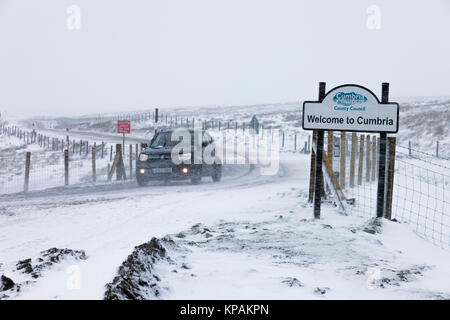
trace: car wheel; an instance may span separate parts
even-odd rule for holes
[[[137,175],[137,184],[141,187],[143,187],[147,185],[148,184],[148,180],[143,177],[139,175]]]
[[[214,170],[214,174],[212,176],[212,180],[215,182],[219,182],[221,180],[222,174],[222,166],[221,165],[217,166]]]

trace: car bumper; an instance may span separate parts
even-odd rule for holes
[[[176,165],[171,162],[164,162],[155,162],[151,163],[147,162],[138,162],[136,165],[136,176],[142,178],[150,180],[179,179],[186,179],[197,173],[196,166],[188,164],[184,164]]]

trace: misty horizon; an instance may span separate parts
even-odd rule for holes
[[[0,111],[7,114],[26,116],[54,116],[128,112],[155,108],[214,107],[290,103],[316,99],[318,82],[327,81],[327,89],[346,83],[357,83],[369,88],[379,95],[382,82],[390,82],[391,98],[450,96],[448,83],[450,44],[447,40],[450,33],[450,2],[444,0],[418,1],[325,1],[314,3],[291,1],[240,1],[214,2],[200,0],[184,1],[95,1],[19,1],[3,0],[0,4],[0,38],[5,49],[0,52]],[[79,25],[74,27],[74,4],[78,10]]]

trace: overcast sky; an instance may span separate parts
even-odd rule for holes
[[[0,0],[0,111],[30,115],[82,114],[161,107],[204,105],[232,105],[297,101],[317,98],[317,82],[326,80],[328,88],[345,83],[356,83],[368,86],[378,94],[383,81],[391,82],[391,97],[450,95],[450,0],[404,1],[327,0],[311,1],[288,0]],[[81,10],[80,30],[69,30],[67,7],[77,5]],[[377,5],[380,10],[380,29],[369,29],[377,25],[376,13],[367,12],[369,5]]]

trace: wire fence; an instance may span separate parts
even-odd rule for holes
[[[3,127],[0,131],[0,139],[4,140],[0,145],[4,146],[10,144],[10,148],[0,150],[0,194],[11,194],[25,191],[26,152],[31,152],[28,186],[26,191],[36,191],[59,187],[78,186],[93,184],[104,184],[111,183],[108,179],[108,175],[116,154],[116,144],[95,141],[62,139],[51,137],[29,132],[16,127]],[[219,141],[224,141],[225,148],[232,148],[237,151],[241,146],[248,145],[251,141],[258,146],[264,141],[269,144],[277,144],[280,150],[288,152],[298,152],[307,153],[309,148],[309,136],[287,131],[283,131],[275,129],[262,129],[257,135],[248,128],[239,130],[235,128],[228,130],[221,130],[208,129],[211,135]],[[141,146],[137,144],[122,146],[126,176],[128,180],[135,179],[135,161],[141,150]],[[68,153],[68,165],[66,170],[64,151]],[[245,161],[241,159],[237,163]],[[66,182],[66,171],[68,176]],[[229,142],[233,142],[230,146]]]
[[[447,159],[432,157],[414,149],[396,144],[393,186],[391,219],[411,225],[415,232],[420,236],[445,249],[450,249],[450,163]],[[369,217],[376,217],[378,179],[377,175],[379,144],[378,140],[373,138],[368,141],[366,136],[358,134],[356,149],[356,156],[352,168],[351,160],[341,158],[339,152],[334,152],[335,160],[340,165],[334,166],[335,173],[340,179],[343,177],[347,184],[341,185],[346,199],[345,211],[348,214]],[[331,146],[339,151],[346,150],[341,148],[340,141],[341,136],[334,136],[335,145]],[[355,182],[351,185],[350,170],[355,171]],[[345,145],[349,142],[344,140]],[[387,161],[389,163],[389,153]]]
[[[375,135],[355,134],[355,138],[347,134],[343,136],[334,132],[332,140],[328,139],[325,140],[325,150],[327,150],[332,167],[337,180],[338,187],[342,189],[344,195],[345,211],[348,214],[370,217],[375,216],[377,200],[378,166],[379,140]],[[330,196],[333,193],[329,192]]]
[[[0,158],[0,195],[24,191],[25,153],[31,151],[29,190],[34,191],[66,186],[64,150],[69,150],[68,176],[69,186],[87,185],[108,183],[108,173],[115,155],[115,146],[101,141],[89,141],[54,138],[18,128],[2,126],[0,139],[8,139],[2,143],[3,148]],[[442,156],[421,151],[408,146],[396,144],[392,209],[391,218],[411,225],[417,234],[444,248],[450,248],[450,161]],[[332,169],[344,193],[346,202],[345,208],[347,213],[361,216],[374,217],[376,213],[377,198],[379,139],[374,135],[357,134],[355,141],[352,135],[333,134],[333,140],[325,139],[325,148],[330,156]],[[257,141],[264,140],[272,144],[276,138],[281,151],[310,153],[311,148],[311,138],[308,134],[274,128],[266,129],[260,127]],[[213,137],[221,137],[223,133],[237,145],[250,143],[249,135],[253,129],[243,124],[240,129],[236,124],[204,121],[202,127],[208,129]],[[133,145],[124,149],[123,156],[128,180],[135,178],[133,167],[141,146]],[[172,126],[190,127],[193,123],[188,119],[179,118],[168,122]],[[441,150],[445,150],[445,144],[440,144]]]
[[[30,154],[28,191],[38,191],[56,187],[77,186],[108,183],[108,170],[115,156],[115,147],[111,144],[99,143],[101,144],[92,143],[90,147],[86,144],[81,144],[66,146],[63,151],[49,148],[43,148],[35,144],[28,144],[15,136],[0,136],[1,147],[0,162],[0,194],[8,194],[24,192],[25,188],[26,154]],[[129,179],[133,179],[133,169],[136,158],[136,150],[140,147],[134,144],[130,146],[132,153],[124,152],[123,156]],[[65,150],[67,151],[68,159],[67,171],[65,163]],[[66,170],[68,174],[68,180],[66,185]]]
[[[445,171],[444,165],[440,165],[415,158],[410,158],[407,154],[398,153],[396,161],[393,198],[392,218],[402,222],[407,222],[413,227],[417,234],[429,240],[439,246],[446,249],[450,248],[450,170]]]

